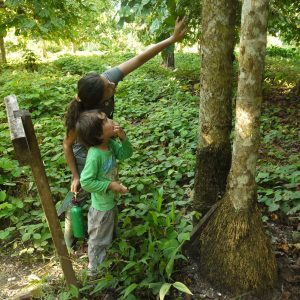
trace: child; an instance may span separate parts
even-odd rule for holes
[[[88,267],[90,275],[97,275],[97,267],[104,259],[106,252],[106,247],[110,245],[113,237],[114,229],[116,225],[116,207],[115,200],[116,194],[124,194],[128,192],[127,188],[117,181],[117,170],[116,159],[123,160],[132,156],[132,147],[123,129],[113,121],[106,117],[105,113],[93,110],[84,112],[81,114],[76,124],[76,131],[80,141],[89,148],[85,165],[80,177],[80,183],[82,188],[91,194],[91,205],[88,215],[88,232],[89,236],[88,247],[88,253],[89,263]],[[118,137],[121,143],[111,138]]]
[[[74,193],[78,192],[77,198],[82,206],[88,198],[87,193],[83,193],[79,183],[80,174],[84,166],[86,157],[86,148],[78,141],[75,126],[79,116],[82,112],[94,109],[98,109],[104,112],[112,120],[115,107],[114,96],[118,84],[126,76],[144,64],[167,47],[181,40],[184,36],[186,31],[185,18],[181,20],[177,18],[173,34],[168,38],[150,47],[141,53],[130,59],[108,70],[101,74],[97,73],[90,73],[81,78],[78,82],[77,87],[77,95],[70,103],[66,116],[66,134],[63,143],[65,157],[72,174],[72,178],[70,190]],[[66,213],[65,230],[64,235],[66,244],[70,251],[73,243],[73,238],[70,219],[70,209]]]

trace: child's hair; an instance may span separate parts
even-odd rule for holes
[[[104,141],[101,137],[103,133],[103,126],[104,120],[107,118],[102,118],[101,115],[106,115],[103,113],[99,113],[99,111],[95,110],[89,110],[91,111],[86,111],[81,113],[76,123],[76,131],[78,138],[81,143],[87,147],[95,146],[99,145]]]
[[[78,97],[73,99],[69,106],[66,114],[66,118],[65,123],[67,130],[67,136],[70,131],[75,129],[76,123],[79,117],[80,113],[84,111],[89,110],[100,108],[101,102],[104,92],[104,84],[102,79],[99,74],[95,72],[91,72],[83,77],[78,81],[77,88],[77,93]]]

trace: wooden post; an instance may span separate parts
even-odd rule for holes
[[[31,154],[23,126],[21,118],[15,116],[15,112],[19,111],[19,107],[16,99],[15,96],[10,96],[5,98],[7,110],[7,115],[8,121],[10,128],[10,134],[13,145],[16,155],[16,157],[19,162],[21,166],[28,165],[31,158]],[[9,97],[12,97],[13,101],[9,101]]]
[[[14,94],[4,98],[6,105],[9,126],[12,140],[18,160],[25,153],[26,159],[21,160],[30,165],[36,184],[42,205],[52,237],[56,251],[58,255],[63,272],[68,286],[73,285],[78,287],[77,281],[75,275],[69,255],[64,239],[60,224],[54,204],[45,170],[41,156],[35,133],[30,114],[28,111],[20,111],[18,105],[17,100]]]
[[[200,220],[193,228],[193,229],[190,235],[190,239],[188,241],[184,241],[182,248],[184,252],[188,252],[192,254],[192,253],[196,253],[195,248],[198,244],[199,247],[199,241],[198,239],[203,230],[207,224],[208,221],[212,216],[218,206],[219,206],[220,202],[218,202],[214,204],[210,209]]]

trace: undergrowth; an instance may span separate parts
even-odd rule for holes
[[[159,67],[159,59],[154,59],[127,77],[118,87],[115,118],[126,130],[135,150],[133,157],[120,165],[120,177],[131,193],[120,199],[119,235],[110,249],[107,261],[101,266],[102,278],[95,284],[86,283],[81,292],[88,297],[93,297],[109,288],[115,288],[119,297],[129,299],[150,299],[160,291],[176,290],[187,291],[185,286],[172,280],[177,260],[185,260],[180,250],[183,242],[188,239],[192,228],[192,218],[200,216],[191,210],[191,195],[193,187],[199,104],[199,57],[195,54],[176,54],[177,69],[172,71]],[[0,93],[1,98],[13,93],[17,95],[20,108],[31,112],[54,201],[58,207],[69,189],[70,177],[63,154],[62,143],[64,132],[64,115],[68,104],[76,92],[76,83],[80,76],[89,71],[101,72],[130,58],[132,54],[115,53],[115,55],[82,57],[64,56],[49,64],[39,64],[38,72],[27,71],[16,65],[1,70],[0,79],[1,88]],[[1,223],[0,238],[2,251],[10,251],[13,256],[36,254],[37,258],[54,252],[50,235],[29,167],[19,167],[10,139],[4,104],[0,102],[0,137],[0,215]],[[266,208],[266,213],[279,211],[285,214],[299,213],[299,188],[300,170],[296,150],[282,150],[283,145],[288,148],[290,144],[299,142],[296,129],[292,123],[283,123],[280,115],[276,114],[276,104],[263,111],[262,120],[262,151],[257,174],[259,202]],[[300,64],[291,59],[274,56],[267,58],[265,85],[267,90],[275,85],[295,86]],[[64,292],[65,298],[71,296]]]

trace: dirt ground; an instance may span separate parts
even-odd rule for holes
[[[53,258],[53,260],[47,263],[42,261],[38,262],[34,262],[24,261],[20,258],[16,257],[11,257],[8,254],[0,256],[0,299],[18,299],[17,295],[22,295],[27,294],[27,292],[34,289],[34,291],[42,280],[47,280],[47,277],[59,276],[59,278],[62,274],[60,267],[56,259]],[[39,289],[35,293],[36,296],[39,297],[41,291]]]

